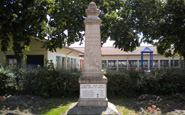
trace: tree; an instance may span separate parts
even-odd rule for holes
[[[185,49],[184,51],[185,45],[185,1],[183,0],[168,0],[164,1],[154,0],[128,0],[124,2],[122,9],[120,9],[120,14],[121,15],[117,16],[121,18],[117,19],[117,28],[120,29],[119,25],[122,25],[118,22],[125,20],[125,26],[129,26],[129,28],[137,33],[138,33],[142,32],[143,34],[142,41],[153,44],[153,45],[157,46],[158,52],[159,53],[166,56],[174,56],[175,54],[179,54],[179,55],[184,57],[185,59]],[[124,48],[126,47],[122,44],[117,43],[119,38],[116,38],[115,46],[118,47]],[[122,41],[126,41],[126,40],[123,35],[123,37]]]
[[[52,8],[53,1],[51,0],[4,0],[0,2],[0,36],[1,46],[1,50],[6,53],[7,49],[11,47],[13,50],[17,60],[18,64],[20,65],[22,64],[22,60],[25,48],[29,46],[30,41],[30,37],[39,37],[41,40],[45,36],[44,29],[45,26],[47,26],[47,19],[46,15],[48,14],[48,9]],[[11,41],[12,39],[13,45],[13,46],[8,45]]]
[[[184,32],[185,12],[185,6],[184,0],[169,0],[167,1],[153,0],[93,0],[97,5],[101,12],[99,16],[102,20],[101,29],[101,35],[102,45],[110,37],[111,40],[115,40],[114,46],[126,51],[133,51],[140,43],[138,34],[143,32],[143,37],[141,41],[147,42],[157,46],[159,54],[166,54],[166,56],[170,56],[177,53],[185,57],[185,49],[184,51],[185,42],[184,38],[185,36]],[[18,58],[19,57],[22,56],[25,46],[29,46],[30,40],[29,41],[30,36],[34,36],[44,40],[44,36],[48,39],[45,43],[43,47],[48,49],[51,51],[55,51],[57,47],[61,48],[67,45],[68,46],[77,41],[82,41],[84,36],[83,32],[85,29],[83,21],[86,18],[85,11],[92,0],[31,0],[27,1],[21,0],[5,0],[0,3],[0,31],[1,49],[6,52],[9,44],[11,36],[13,39],[13,49]],[[49,19],[45,18],[48,14]],[[155,39],[157,42],[153,43]]]
[[[85,10],[88,6],[91,1],[92,0],[69,0],[65,1],[57,0],[55,2],[55,9],[50,13],[50,17],[49,24],[50,27],[46,33],[50,33],[48,35],[48,42],[43,46],[45,47],[52,51],[56,49],[56,47],[62,47],[66,45],[70,45],[75,42],[78,41],[82,41],[84,36],[85,35],[81,33],[85,30],[84,24],[83,22],[86,16],[85,14]],[[117,47],[125,50],[126,51],[132,51],[137,47],[135,46],[139,46],[139,41],[138,32],[134,30],[134,20],[127,20],[128,14],[122,13],[121,16],[119,11],[126,12],[120,9],[124,9],[129,8],[128,4],[127,4],[121,0],[93,0],[96,4],[99,9],[100,9],[100,13],[99,17],[100,17],[102,21],[101,28],[101,36],[102,44],[105,43],[108,37],[111,37],[111,39],[115,40],[115,47]]]
[[[168,0],[167,3],[161,5],[165,8],[160,8],[160,19],[156,20],[158,21],[157,26],[158,24],[158,30],[156,33],[157,36],[155,37],[151,37],[151,39],[154,40],[158,40],[158,42],[153,44],[156,45],[158,47],[158,51],[160,54],[164,54],[167,56],[174,56],[175,54],[179,54],[179,55],[184,57],[185,59],[185,49],[184,51],[185,45],[185,6],[185,1],[183,0]],[[151,36],[151,34],[149,35]]]
[[[69,45],[77,41],[82,41],[84,34],[80,33],[83,32],[85,28],[84,27],[83,21],[85,17],[85,10],[88,6],[91,0],[83,1],[85,0],[31,0],[27,1],[23,0],[5,0],[0,3],[0,32],[1,50],[6,53],[7,49],[12,46],[9,46],[10,41],[12,38],[13,44],[12,48],[14,52],[17,59],[18,64],[21,65],[24,52],[26,47],[29,46],[30,41],[30,37],[36,37],[39,39],[44,39],[45,36],[48,39],[43,46],[51,51],[55,51],[57,47],[61,48],[64,46]],[[103,30],[101,34],[103,36],[101,41],[105,42],[109,34],[110,28],[109,26],[116,17],[111,15],[115,13],[116,9],[118,9],[121,2],[118,0],[116,2],[113,0],[109,0],[108,2],[96,0],[95,1],[102,12],[100,15],[103,21],[102,28]],[[47,18],[48,15],[49,21]]]
[[[75,42],[80,41],[82,41],[84,36],[83,31],[85,31],[84,23],[83,22],[86,16],[85,11],[92,0],[55,0],[55,9],[50,12],[50,18],[49,23],[50,29],[49,27],[46,33],[48,33],[48,42],[45,43],[44,47],[45,47],[50,50],[53,51],[58,47],[62,47],[68,45],[68,46]],[[101,12],[99,16],[102,20],[101,31],[102,45],[104,41],[105,43],[110,34],[111,30],[111,26],[114,21],[117,17],[116,10],[119,9],[122,3],[122,0],[97,0],[93,0],[96,4],[100,10]]]

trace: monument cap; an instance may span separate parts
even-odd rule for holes
[[[98,16],[100,12],[96,5],[96,3],[92,2],[91,2],[88,7],[88,9],[86,9],[86,15],[89,16]]]

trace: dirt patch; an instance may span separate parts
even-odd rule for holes
[[[164,96],[160,96],[144,94],[140,96],[137,98],[128,98],[123,99],[128,101],[117,102],[117,105],[124,106],[130,109],[130,110],[134,110],[137,114],[142,115],[147,115],[145,114],[154,115],[158,114],[179,115],[185,115],[185,94],[180,94],[178,93],[173,95],[167,96],[169,95]],[[43,111],[48,111],[51,109],[61,105],[61,104],[65,105],[72,100],[75,101],[78,99],[67,98],[69,99],[62,98],[50,99],[45,99],[41,97],[29,95],[21,95],[17,96],[0,96],[0,114],[7,115],[24,115],[39,114]],[[114,101],[117,101],[122,99],[115,98]]]
[[[1,114],[3,111],[3,114],[11,115],[28,114],[33,113],[37,113],[43,108],[41,108],[43,104],[47,104],[47,103],[44,98],[38,97],[39,96],[25,95],[20,95],[18,96],[5,96],[1,97],[1,101],[0,106]]]

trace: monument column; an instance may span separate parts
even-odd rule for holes
[[[100,33],[100,28],[101,20],[98,16],[99,14],[99,10],[94,2],[91,2],[86,10],[87,17],[84,21],[85,27],[85,42],[84,63],[84,67],[82,71],[82,77],[81,75],[79,79],[80,87],[80,96],[77,104],[74,104],[67,114],[70,115],[102,115],[100,114],[109,115],[119,115],[119,114],[116,108],[112,103],[108,102],[107,95],[107,78],[103,75],[104,73],[102,70],[101,49],[101,45],[100,40],[101,42]]]
[[[86,10],[86,13],[87,17],[84,21],[85,27],[85,44],[84,63],[84,70],[83,68],[82,73],[83,75],[79,78],[80,88],[80,97],[78,102],[78,106],[108,106],[107,91],[107,78],[103,75],[104,73],[102,70],[101,50],[101,45],[100,28],[101,20],[98,16],[100,11],[99,10],[94,2],[91,2]]]

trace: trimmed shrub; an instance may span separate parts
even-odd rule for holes
[[[47,69],[34,69],[30,72],[29,70],[28,72],[24,74],[23,89],[23,93],[27,94],[38,95],[45,97],[59,97],[66,96],[64,97],[73,96],[79,95],[79,88],[78,79],[80,76],[81,75],[80,72],[76,73],[71,71],[63,70],[60,71],[58,70],[47,71]]]
[[[25,94],[36,95],[46,97],[79,97],[79,85],[78,80],[82,72],[75,70],[55,70],[52,64],[48,64],[48,66],[43,68],[39,67],[35,68],[28,68],[24,69],[13,67],[14,66],[8,67],[0,68],[0,95],[4,95],[5,93],[12,94]],[[107,91],[108,96],[137,96],[141,94],[145,94],[164,95],[178,93],[185,93],[185,74],[184,70],[178,69],[169,69],[165,70],[161,70],[153,72],[147,73],[149,72],[141,72],[133,70],[109,71],[104,75],[108,78]]]
[[[138,72],[134,71],[130,72],[126,71],[111,71],[107,72],[105,76],[108,78],[108,85],[107,83],[108,95],[111,96],[119,96],[117,95],[122,96],[129,96],[135,94],[136,94],[136,89],[138,89],[137,79],[138,77]]]
[[[18,68],[15,66],[8,66],[0,68],[0,95],[11,94],[25,94],[36,95],[46,97],[60,97],[79,96],[79,87],[78,78],[80,77],[81,73],[75,69],[73,70],[58,70],[54,69],[52,62],[48,62],[48,66],[42,68],[38,66],[37,68],[29,68],[31,67],[25,68]]]
[[[108,79],[108,95],[111,96],[118,96],[116,95],[123,96],[136,96],[142,94],[147,94],[162,95],[178,93],[185,93],[185,74],[184,70],[180,69],[167,69],[165,70],[161,70],[154,72],[149,72],[151,73],[145,72],[139,72],[134,70],[126,71],[114,71],[116,72],[108,71],[106,75],[106,76]]]
[[[171,94],[178,93],[176,92],[180,93],[185,91],[185,74],[184,70],[180,69],[168,69],[164,71],[159,71],[157,74],[158,79],[159,77],[159,81],[158,81],[161,86],[161,90],[160,88],[161,93]]]

